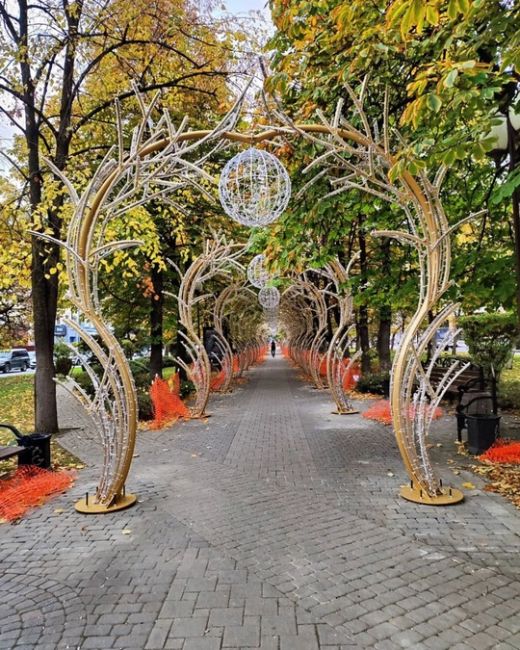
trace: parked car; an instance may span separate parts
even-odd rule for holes
[[[31,369],[35,369],[36,367],[36,353],[33,351],[29,351],[30,363],[30,367]]]
[[[6,373],[12,370],[18,369],[23,372],[27,370],[30,366],[30,358],[26,349],[13,349],[9,351],[0,351],[0,371]]]

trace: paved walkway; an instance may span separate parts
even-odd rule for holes
[[[453,455],[454,418],[439,421],[431,441],[446,482],[457,485],[470,479],[476,486],[463,504],[449,508],[422,507],[402,501],[396,495],[405,476],[390,428],[355,416],[334,416],[328,394],[311,389],[284,360],[276,358],[248,373],[249,381],[232,394],[213,397],[208,421],[190,421],[160,432],[141,432],[128,488],[138,493],[140,504],[131,510],[101,517],[84,517],[72,511],[73,500],[95,485],[100,457],[99,445],[80,412],[62,397],[62,426],[73,427],[61,441],[92,465],[82,471],[73,490],[33,512],[17,525],[0,527],[0,648],[21,649],[91,648],[213,650],[260,648],[264,650],[341,650],[347,648],[465,650],[520,648],[520,525],[516,510],[499,497],[482,491],[478,479],[461,468],[455,476],[446,460]],[[363,411],[370,402],[356,404]]]

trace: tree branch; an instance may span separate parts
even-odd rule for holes
[[[157,90],[175,87],[182,85],[182,82],[188,79],[201,76],[220,76],[224,77],[229,76],[229,72],[219,71],[207,71],[205,72],[194,72],[166,82],[150,84],[146,86],[138,87],[138,91],[144,94]],[[95,108],[90,111],[77,122],[73,129],[75,133],[83,126],[94,116],[112,105],[116,99],[120,101],[136,95],[132,89],[103,102]]]

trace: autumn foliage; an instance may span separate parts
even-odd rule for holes
[[[0,519],[11,521],[21,518],[29,508],[45,503],[51,495],[64,491],[72,485],[75,477],[73,473],[65,470],[56,472],[29,465],[19,467],[11,477],[0,481]]]

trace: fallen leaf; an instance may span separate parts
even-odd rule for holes
[[[387,476],[392,477],[394,476],[394,472],[393,474],[390,470],[388,473],[387,471]]]
[[[64,509],[62,508],[57,508],[53,510],[55,514],[60,514],[64,512]]]
[[[132,533],[131,529],[126,528],[121,531],[123,535],[130,535]]]
[[[475,485],[474,485],[470,482],[466,482],[462,484],[462,488],[463,487],[467,489],[475,489]]]

